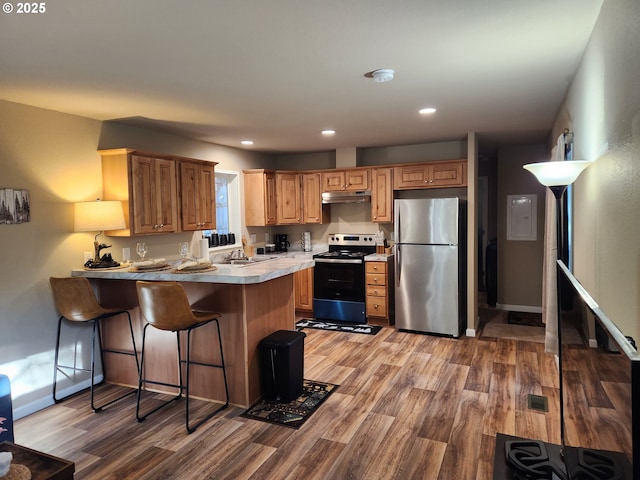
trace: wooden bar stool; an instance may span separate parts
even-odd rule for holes
[[[220,330],[218,319],[221,315],[216,312],[200,312],[192,310],[185,291],[182,285],[176,282],[155,282],[137,281],[136,285],[141,313],[146,322],[143,331],[141,362],[136,410],[136,417],[139,422],[144,421],[146,417],[172,402],[181,398],[184,391],[186,400],[185,411],[185,424],[188,433],[192,433],[203,423],[228,406],[229,402],[229,396]],[[178,355],[178,366],[179,384],[172,384],[150,380],[144,378],[144,366],[145,344],[147,329],[150,325],[160,330],[176,332]],[[222,369],[226,399],[224,404],[191,426],[189,420],[189,399],[190,365],[208,366]],[[197,362],[191,360],[191,331],[215,321],[217,332],[221,363],[219,364]],[[163,403],[144,415],[140,415],[140,404],[143,387],[147,383],[178,388],[179,392],[177,396]],[[181,331],[186,331],[186,361],[181,358],[180,335]],[[183,381],[182,363],[186,364],[186,385]]]
[[[81,277],[56,278],[50,276],[50,283],[56,308],[60,314],[57,331],[54,366],[53,398],[56,404],[72,395],[56,398],[58,372],[65,375],[67,370],[90,372],[91,376],[91,407],[95,412],[99,412],[105,407],[123,398],[136,392],[136,390],[132,390],[99,406],[95,406],[94,399],[94,386],[96,339],[96,333],[98,338],[98,343],[103,371],[103,376],[106,378],[103,352],[134,356],[138,373],[140,368],[130,314],[127,310],[118,308],[104,308],[98,302],[87,278]],[[61,331],[63,320],[70,322],[78,322],[92,325],[91,369],[68,365],[59,365],[59,354]],[[116,350],[103,348],[100,330],[100,321],[122,314],[127,314],[132,343],[133,351]]]

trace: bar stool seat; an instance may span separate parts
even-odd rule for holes
[[[136,286],[141,313],[146,322],[143,331],[141,362],[136,410],[136,417],[139,422],[144,421],[146,417],[181,397],[185,392],[185,424],[188,433],[192,433],[203,423],[228,406],[229,402],[229,396],[219,321],[221,314],[217,312],[200,312],[192,310],[185,291],[182,285],[176,282],[157,282],[137,281]],[[147,329],[150,326],[166,331],[176,332],[178,356],[178,366],[179,384],[173,384],[146,379],[144,373],[145,348]],[[189,418],[190,365],[206,366],[222,369],[226,399],[224,404],[207,415],[191,426]],[[216,325],[221,364],[191,361],[191,335],[192,331],[212,322]],[[178,395],[165,402],[143,415],[139,414],[143,386],[147,383],[166,386],[179,389]],[[180,335],[182,331],[186,332],[186,359],[182,360],[180,341]],[[182,363],[186,364],[186,384],[183,380]]]
[[[65,375],[68,370],[90,372],[91,376],[91,408],[97,413],[107,406],[137,391],[134,389],[97,407],[94,402],[96,337],[97,334],[103,374],[106,378],[103,352],[115,353],[134,357],[138,373],[140,369],[131,318],[129,313],[126,309],[116,308],[105,308],[100,305],[87,278],[81,277],[72,277],[62,278],[50,277],[50,283],[56,308],[60,315],[58,322],[54,364],[53,399],[56,404],[71,396],[70,394],[61,398],[56,397],[58,373]],[[91,369],[79,367],[75,365],[61,365],[59,361],[60,339],[63,320],[72,323],[92,324]],[[100,321],[123,314],[127,315],[133,349],[133,351],[128,351],[103,348],[100,327]]]

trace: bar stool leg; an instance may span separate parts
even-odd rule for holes
[[[225,403],[221,406],[208,414],[197,422],[192,426],[190,425],[189,420],[190,371],[190,367],[191,363],[205,365],[198,362],[191,362],[190,357],[191,333],[193,329],[198,327],[199,325],[192,327],[187,330],[187,348],[186,371],[186,404],[185,421],[187,432],[192,433],[201,425],[219,412],[227,408],[229,403],[229,398],[225,364],[224,359],[221,340],[219,324],[216,318],[212,320],[216,323],[221,359],[221,365],[206,364],[206,365],[221,368],[223,372],[226,399]]]
[[[172,402],[178,400],[182,397],[182,374],[179,368],[179,378],[180,384],[178,385],[166,384],[168,383],[154,381],[144,378],[144,360],[147,328],[151,325],[148,322],[143,329],[142,347],[140,360],[139,379],[137,392],[136,411],[136,418],[138,422],[144,421],[148,416],[171,403]],[[165,402],[143,415],[140,415],[140,406],[143,388],[143,384],[150,383],[164,386],[175,387],[179,389],[178,395]],[[179,339],[178,341],[178,350],[179,348]]]
[[[100,324],[101,317],[97,319],[93,320],[94,325],[93,325],[91,378],[91,407],[96,414],[101,411],[106,407],[132,394],[136,393],[136,390],[132,390],[97,407],[94,405],[94,401],[95,349],[95,340],[96,332],[97,330],[98,343],[98,347],[100,351],[100,356],[103,373],[103,379],[100,384],[104,382],[106,377],[106,369],[104,359],[104,351],[123,354],[129,354],[125,352],[110,350],[104,350],[102,346],[102,340]],[[120,313],[127,314],[133,349],[133,353],[130,355],[134,356],[138,372],[140,371],[140,364],[138,360],[136,344],[132,324],[131,317],[128,311],[124,311]]]

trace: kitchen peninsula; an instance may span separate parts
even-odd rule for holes
[[[73,270],[72,276],[88,277],[96,287],[100,302],[106,307],[123,306],[131,310],[137,345],[141,345],[144,322],[139,313],[135,282],[139,280],[154,281],[177,281],[183,284],[194,309],[221,312],[220,326],[229,387],[230,403],[246,408],[260,398],[259,355],[258,347],[260,340],[276,330],[294,330],[295,324],[293,273],[313,267],[314,262],[309,254],[296,257],[279,257],[249,265],[216,265],[216,270],[197,273],[177,273],[173,269],[151,272],[137,272],[130,268],[98,271],[81,269]],[[148,332],[148,348],[145,353],[146,377],[174,383],[178,374],[174,355],[167,355],[167,351],[175,350],[175,335],[153,329]],[[218,401],[224,401],[224,391],[221,373],[205,367],[192,366],[192,389],[193,396]],[[106,380],[111,383],[137,387],[137,374],[133,360],[105,352]],[[102,336],[104,347],[127,349],[127,333],[126,317],[122,316],[103,323]],[[209,341],[216,336],[212,330],[194,333],[192,344],[192,356],[197,360],[220,361],[209,356]],[[199,329],[215,329],[212,324]]]

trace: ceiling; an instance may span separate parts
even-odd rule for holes
[[[278,0],[203,0],[183,2],[172,0],[59,0],[45,3],[45,13],[20,14],[15,12],[0,14],[0,99],[102,120],[113,120],[229,146],[273,153],[326,151],[344,147],[368,147],[417,144],[461,139],[474,130],[482,144],[546,141],[549,133],[592,30],[603,0]],[[380,68],[395,69],[395,80],[377,84],[365,74]],[[418,109],[431,105],[438,109],[434,115],[419,115]],[[337,133],[330,138],[320,134],[322,129],[334,129]],[[244,138],[255,141],[249,148],[239,144]]]

